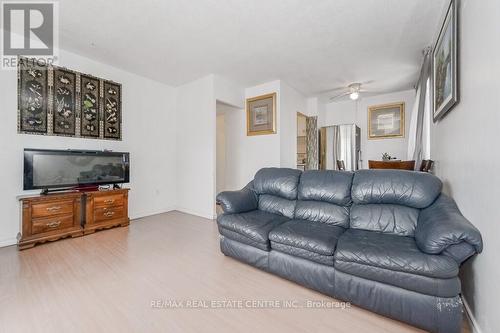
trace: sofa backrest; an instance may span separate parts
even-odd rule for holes
[[[294,216],[296,219],[300,219],[331,224],[344,227],[349,227],[349,207],[351,203],[351,189],[353,174],[350,172],[319,170],[304,171],[301,176],[298,191],[298,199]]]
[[[420,210],[430,206],[437,198],[441,192],[442,182],[436,177],[428,173],[398,170],[359,170],[354,175],[351,195],[353,203],[350,214],[350,228],[369,230],[405,236],[414,236]]]
[[[259,196],[258,205],[259,210],[260,210],[293,218],[297,196],[298,186],[301,173],[300,170],[284,168],[263,168],[258,171],[254,178],[253,186],[254,190]]]

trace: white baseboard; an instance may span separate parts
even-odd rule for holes
[[[3,247],[5,247],[15,245],[17,244],[17,238],[15,237],[13,238],[8,238],[0,240],[0,248]]]
[[[471,329],[473,333],[482,333],[482,332],[478,323],[474,316],[468,303],[464,296],[462,294],[462,299],[464,306],[467,318],[471,327]]]
[[[188,214],[193,215],[211,220],[215,219],[214,215],[213,214],[209,214],[203,213],[189,209],[183,208],[185,207],[176,206],[175,210],[176,210],[180,212]]]
[[[176,207],[174,206],[170,206],[163,209],[145,212],[139,212],[129,216],[131,220],[133,220],[146,217],[160,214],[170,212],[176,210]]]

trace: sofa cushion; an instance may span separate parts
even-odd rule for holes
[[[233,241],[236,241],[265,251],[269,251],[270,250],[270,246],[269,242],[262,242],[256,241],[246,236],[245,236],[233,231],[220,226],[218,227],[220,235],[225,237]]]
[[[393,204],[406,206],[421,209],[425,208],[432,204],[440,194],[442,186],[442,182],[436,177],[428,173],[400,170],[360,170],[355,172],[351,193],[353,202],[357,204]]]
[[[265,249],[269,249],[269,240],[268,236],[270,231],[275,227],[290,219],[286,217],[257,210],[239,214],[223,214],[219,216],[217,220],[219,228],[219,230],[224,229],[234,232],[251,240],[251,241],[263,244]],[[225,236],[231,238],[230,234]],[[246,244],[253,245],[251,242]],[[238,240],[242,241],[242,239],[238,239]]]
[[[291,220],[276,227],[270,232],[269,237],[271,244],[271,248],[281,251],[285,253],[298,256],[325,264],[333,264],[333,257],[338,239],[345,229],[340,227],[318,222],[314,222],[302,220]]]
[[[350,210],[350,227],[356,229],[360,229],[393,234],[404,236],[414,236],[420,210],[402,205],[382,204],[370,204],[362,205],[354,204]]]
[[[346,273],[369,280],[375,281],[428,295],[440,297],[452,297],[456,296],[460,293],[461,287],[460,281],[458,277],[446,278],[435,278],[426,276],[403,272],[351,262],[335,261],[334,266],[337,271]]]
[[[258,171],[255,176],[253,185],[254,189],[257,194],[267,194],[276,196],[291,200],[295,200],[297,197],[297,191],[301,172],[300,170],[284,168],[263,168]]]
[[[346,262],[355,263],[370,266],[373,270],[378,268],[436,278],[446,279],[456,277],[458,273],[458,265],[452,258],[442,255],[431,255],[421,252],[415,242],[414,238],[353,229],[348,229],[339,239],[335,256],[335,267],[337,263]]]
[[[294,217],[296,219],[300,219],[331,224],[343,227],[349,227],[349,206],[351,202],[350,193],[353,173],[327,170],[313,170],[303,172],[300,179],[297,202]]]
[[[266,194],[260,194],[258,202],[258,209],[270,213],[285,216],[291,219],[294,217],[295,208],[296,204],[296,200],[289,200],[278,196]]]
[[[306,171],[301,175],[298,192],[298,200],[310,200],[326,202],[344,206],[349,205],[351,201],[351,189],[353,173],[349,172],[334,171],[328,170],[309,170],[311,171]]]
[[[349,225],[349,207],[318,201],[305,201],[297,200],[294,218],[296,219],[300,219],[324,223],[347,228]]]
[[[301,258],[321,264],[334,267],[333,266],[334,259],[333,255],[324,255],[306,250],[301,248],[296,247],[275,242],[271,241],[271,249],[274,251],[278,251],[289,255],[295,257]]]

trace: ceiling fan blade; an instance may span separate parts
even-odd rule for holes
[[[347,88],[346,86],[340,86],[342,87],[338,87],[331,89],[321,91],[320,94],[324,94],[331,93],[336,91],[348,89]]]
[[[363,93],[378,94],[383,94],[387,92],[385,92],[379,91],[366,89],[362,89],[358,92]]]
[[[346,92],[345,92],[341,94],[334,96],[329,99],[331,101],[342,97],[345,96],[349,95],[352,92],[348,91]]]

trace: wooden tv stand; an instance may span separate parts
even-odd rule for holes
[[[84,192],[70,192],[55,194],[28,196],[20,198],[22,205],[21,231],[18,235],[18,248],[21,250],[32,247],[36,244],[68,237],[76,237],[92,233],[100,229],[105,229],[117,226],[129,226],[128,207],[128,189],[117,189],[115,190],[108,190]]]

